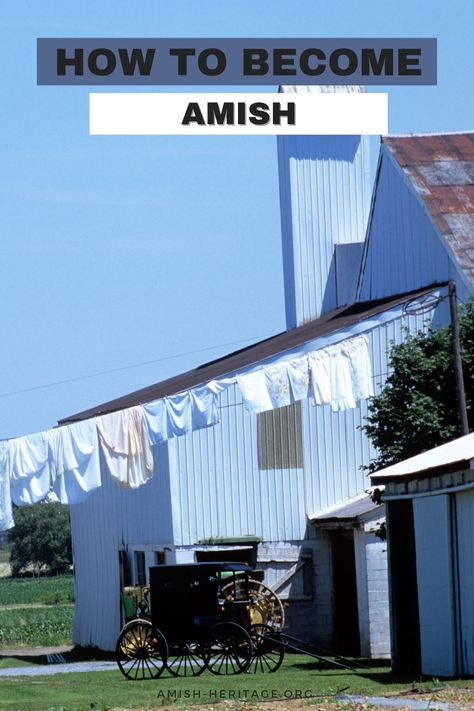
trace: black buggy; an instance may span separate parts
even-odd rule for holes
[[[184,565],[163,565],[150,568],[150,580],[148,617],[138,617],[129,621],[122,629],[116,645],[116,659],[121,672],[130,680],[157,678],[166,670],[173,676],[197,676],[207,669],[214,674],[239,674],[246,671],[274,672],[281,666],[285,646],[278,641],[278,629],[283,625],[283,608],[277,595],[261,582],[249,578],[253,571],[247,564],[207,562]]]

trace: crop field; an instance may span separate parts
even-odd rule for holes
[[[72,575],[60,577],[21,579],[0,578],[0,648],[32,647],[61,645],[70,643],[72,638],[74,588]]]
[[[6,605],[26,605],[35,604],[44,605],[71,604],[74,600],[74,591],[73,576],[59,576],[55,577],[49,577],[18,579],[5,578],[0,580],[0,607]]]
[[[66,644],[71,641],[73,618],[73,606],[58,606],[56,607],[40,607],[0,609],[0,647],[39,646],[50,646]]]

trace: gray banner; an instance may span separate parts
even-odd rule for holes
[[[38,38],[37,43],[37,81],[38,85],[181,86],[239,86],[283,84],[290,85],[344,85],[357,84],[385,86],[390,85],[435,85],[437,80],[437,40],[433,38],[266,38],[262,39],[212,38],[123,38]]]

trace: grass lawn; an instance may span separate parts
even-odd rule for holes
[[[194,704],[213,704],[225,701],[245,701],[254,703],[271,699],[289,699],[300,698],[322,702],[342,691],[347,694],[382,695],[411,690],[413,679],[408,677],[395,677],[388,666],[375,666],[358,675],[348,671],[325,668],[319,669],[318,664],[301,655],[287,655],[281,669],[274,674],[246,674],[235,676],[215,676],[207,672],[193,679],[175,678],[164,675],[156,680],[133,682],[126,680],[119,671],[63,674],[46,677],[32,677],[2,678],[0,682],[0,711],[44,711],[51,709],[66,711],[104,710],[114,708],[127,709],[148,708],[175,705],[182,708]],[[416,683],[416,687],[429,689],[440,684],[432,680]],[[269,705],[262,705],[262,711],[269,709]]]

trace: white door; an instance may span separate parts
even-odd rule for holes
[[[462,672],[466,674],[474,674],[474,490],[470,489],[456,494],[457,520],[459,571],[459,601],[460,615],[461,647],[463,666]]]
[[[456,660],[455,629],[451,542],[450,503],[447,494],[413,499],[416,551],[416,561],[420,630],[420,638],[422,673],[427,675],[453,677],[457,674]]]

